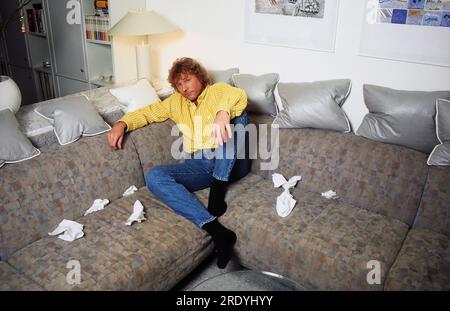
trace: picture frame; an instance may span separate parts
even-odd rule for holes
[[[359,54],[360,56],[398,61],[446,67],[450,67],[450,27],[437,27],[424,25],[410,24],[400,24],[395,21],[388,23],[379,20],[380,16],[377,11],[380,9],[379,0],[366,0],[363,17]]]
[[[329,52],[335,52],[336,33],[338,18],[339,4],[339,0],[312,0],[317,6],[312,8],[305,5],[307,2],[312,4],[311,0],[246,0],[245,41],[250,43],[270,45]]]

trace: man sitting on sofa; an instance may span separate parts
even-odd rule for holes
[[[121,149],[124,133],[140,128],[154,122],[161,122],[170,118],[176,123],[183,135],[184,162],[178,164],[155,166],[147,172],[145,177],[147,188],[176,212],[206,231],[211,235],[218,253],[218,268],[225,268],[231,258],[232,250],[237,238],[235,233],[222,225],[217,218],[226,212],[225,193],[228,183],[239,179],[248,174],[250,167],[248,158],[237,159],[243,144],[238,140],[236,130],[233,136],[230,122],[235,125],[240,124],[245,127],[248,123],[246,111],[247,97],[244,90],[222,83],[211,84],[207,71],[196,61],[190,58],[181,58],[176,60],[170,70],[168,80],[177,92],[161,102],[153,103],[146,107],[127,114],[114,125],[108,136],[108,143],[115,149]],[[210,192],[207,211],[191,192],[210,187]],[[227,144],[233,144],[233,153],[231,157],[227,150]],[[210,133],[205,133],[208,129],[212,129]]]

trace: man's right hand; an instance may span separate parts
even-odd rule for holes
[[[108,142],[111,147],[116,150],[118,149],[122,149],[122,145],[124,136],[127,126],[125,122],[120,121],[115,124],[114,125],[111,130],[108,134]]]

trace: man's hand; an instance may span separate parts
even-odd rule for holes
[[[116,123],[108,134],[108,142],[111,147],[116,150],[118,149],[122,149],[122,144],[125,132],[125,131],[127,127],[126,123],[120,121]]]
[[[213,143],[222,146],[223,144],[227,142],[227,134],[230,139],[231,139],[233,134],[231,129],[230,122],[230,115],[225,111],[218,111],[213,126],[212,132],[211,134]]]

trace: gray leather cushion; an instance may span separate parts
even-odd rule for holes
[[[111,128],[103,119],[92,105],[88,101],[84,96],[75,96],[73,97],[65,98],[46,104],[41,105],[34,109],[36,113],[50,121],[53,125],[55,134],[58,140],[61,145],[66,145],[76,141],[82,136],[94,136],[109,131]]]
[[[410,91],[397,90],[380,86],[370,85],[364,85],[364,99],[369,112],[364,118],[363,121],[356,134],[376,141],[400,145],[428,153],[439,143],[436,135],[435,122],[434,120],[436,112],[435,103],[438,98],[450,99],[450,91],[438,91],[432,92]]]
[[[234,74],[232,77],[235,86],[244,89],[248,98],[248,102],[247,111],[262,114],[276,115],[277,111],[274,94],[274,90],[279,80],[279,75],[275,73],[270,73],[259,76],[248,74]]]
[[[278,114],[273,123],[278,124],[280,128],[315,128],[346,132],[351,132],[351,127],[347,117],[341,107],[349,95],[351,88],[351,80],[347,79],[341,79],[337,80],[332,80],[301,83],[278,83],[278,91],[282,102],[283,110]]]
[[[39,155],[40,151],[34,147],[25,135],[20,131],[18,122],[14,114],[9,109],[5,109],[0,112],[0,167],[7,163],[15,163],[27,160]]]
[[[212,70],[208,71],[208,72],[213,83],[218,83],[220,82],[227,83],[234,86],[233,80],[232,79],[232,75],[234,74],[238,74],[239,72],[239,68],[229,68],[231,69],[223,70]]]
[[[429,157],[428,162],[427,160],[428,165],[435,165],[446,166],[450,165],[450,101],[441,99],[436,100],[436,131],[438,139],[440,144],[435,147]]]

